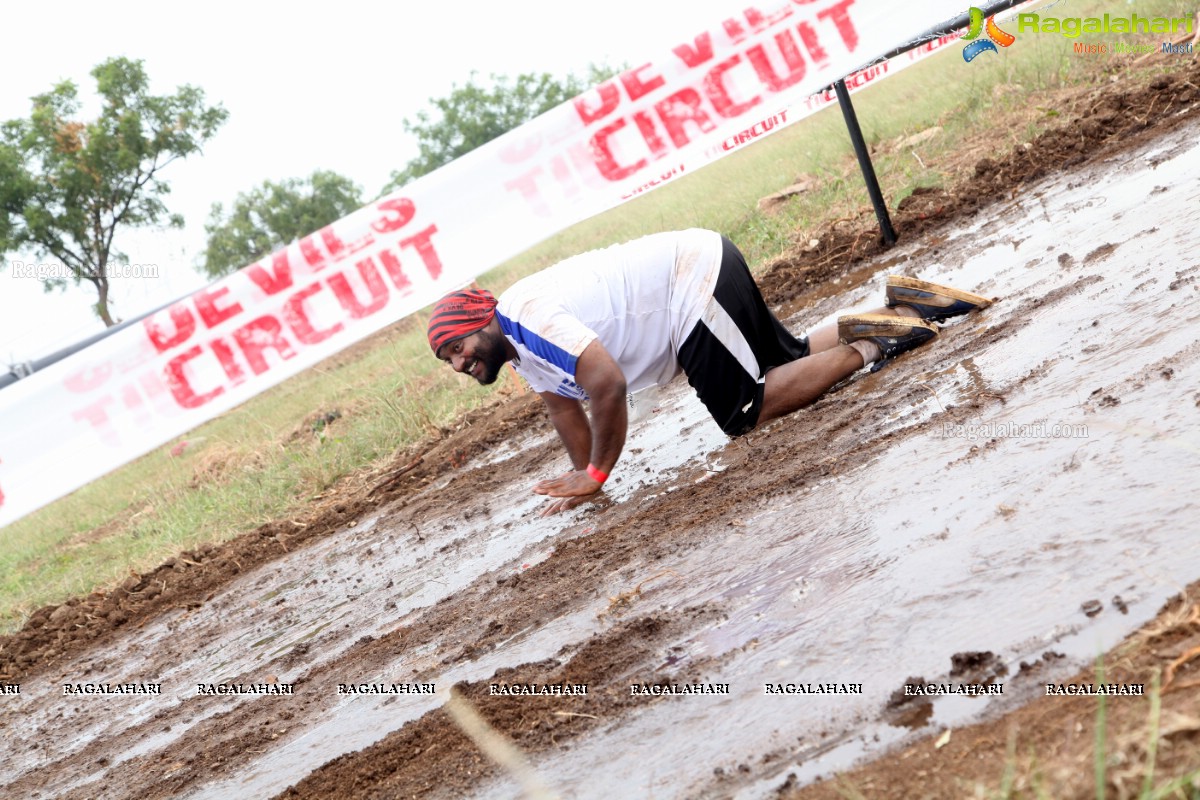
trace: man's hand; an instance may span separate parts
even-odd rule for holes
[[[539,516],[547,516],[570,509],[595,498],[601,491],[602,484],[594,479],[583,470],[566,473],[556,478],[538,482],[533,489],[534,493],[560,499],[550,502]]]
[[[576,362],[575,380],[590,396],[591,423],[578,400],[560,397],[550,392],[540,393],[550,413],[552,421],[567,449],[575,470],[554,479],[538,482],[534,488],[534,493],[561,498],[547,505],[542,517],[575,507],[597,497],[603,483],[594,479],[583,467],[590,462],[598,469],[610,471],[617,462],[624,444],[627,428],[626,381],[620,368],[598,339],[593,339],[581,353]]]

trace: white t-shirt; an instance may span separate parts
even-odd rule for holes
[[[502,331],[518,352],[515,368],[536,392],[552,391],[570,398],[585,399],[586,393],[574,382],[577,358],[597,338],[622,369],[629,391],[667,382],[680,372],[676,354],[714,293],[722,257],[722,241],[719,233],[696,228],[684,231],[653,234],[631,242],[577,255],[517,282],[498,298],[497,315]]]

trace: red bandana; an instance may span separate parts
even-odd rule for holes
[[[430,345],[436,355],[445,344],[473,333],[485,327],[494,316],[497,299],[488,291],[481,288],[450,293],[437,302],[428,324],[428,337]]]

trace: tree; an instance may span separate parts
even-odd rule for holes
[[[119,57],[106,60],[92,70],[102,108],[94,122],[77,121],[80,105],[75,84],[64,80],[48,92],[33,97],[31,118],[6,121],[0,129],[0,253],[26,249],[59,265],[43,283],[47,292],[89,282],[98,294],[94,312],[108,326],[113,326],[109,280],[111,264],[129,260],[113,247],[116,231],[160,224],[183,227],[183,218],[169,213],[162,199],[171,189],[158,175],[171,161],[199,152],[229,115],[220,105],[205,107],[203,90],[185,84],[172,95],[151,96],[143,61]]]
[[[454,85],[448,97],[429,100],[437,113],[426,110],[418,112],[415,121],[404,119],[403,128],[418,139],[419,154],[401,170],[394,171],[382,192],[386,194],[442,166],[576,96],[591,86],[608,79],[620,71],[599,65],[591,65],[585,78],[569,75],[562,81],[547,73],[519,75],[511,85],[508,76],[491,75],[491,87],[478,86],[474,72],[465,86]]]
[[[208,239],[203,268],[208,275],[215,278],[235,271],[258,259],[351,213],[364,205],[363,190],[349,179],[334,172],[317,170],[308,179],[287,179],[280,183],[265,182],[259,187],[247,193],[239,193],[227,217],[221,203],[214,204],[205,227]]]

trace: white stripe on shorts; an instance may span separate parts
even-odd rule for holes
[[[714,296],[708,302],[701,317],[701,321],[739,363],[748,374],[757,381],[762,382],[762,374],[755,356],[743,333]]]

